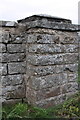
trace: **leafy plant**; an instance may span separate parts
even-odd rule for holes
[[[62,106],[62,107],[61,111],[57,112],[60,113],[58,114],[64,117],[66,116],[67,117],[80,117],[80,94],[79,93],[77,94],[72,98],[65,102]]]
[[[77,93],[76,95],[66,101],[62,104],[55,106],[51,108],[45,109],[37,107],[34,107],[25,103],[24,104],[20,103],[19,103],[14,106],[7,106],[3,107],[2,112],[3,110],[2,114],[4,115],[2,115],[4,119],[5,120],[7,118],[15,118],[13,119],[18,118],[72,118],[70,117],[74,118],[72,117],[80,118],[80,93]]]

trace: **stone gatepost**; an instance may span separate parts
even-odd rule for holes
[[[17,21],[21,24],[27,25],[26,26],[26,31],[27,29],[26,37],[27,35],[26,54],[27,67],[26,76],[26,95],[28,102],[28,103],[41,107],[45,107],[45,108],[61,103],[65,100],[72,95],[77,92],[78,88],[77,78],[78,76],[78,71],[77,73],[78,67],[78,42],[77,27],[70,22],[72,21],[65,19],[48,16],[42,15],[35,15],[22,20]]]

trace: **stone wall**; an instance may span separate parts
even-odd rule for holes
[[[0,69],[1,73],[2,89],[2,93],[3,103],[23,102],[27,101],[29,103],[33,105],[36,105],[40,107],[44,107],[46,108],[51,106],[62,102],[72,95],[76,92],[78,91],[78,85],[77,81],[78,77],[78,70],[79,46],[78,42],[79,42],[77,31],[79,31],[78,26],[74,25],[72,25],[70,20],[59,18],[52,17],[48,16],[35,15],[22,20],[17,21],[19,22],[18,23],[12,22],[3,22],[2,25],[2,29],[0,30],[1,42],[0,41],[1,50],[0,57],[1,55],[0,63],[2,63]]]
[[[18,101],[22,102],[25,97],[26,93],[25,77],[24,77],[26,73],[26,50],[24,36],[23,38],[24,33],[21,34],[21,30],[16,23],[12,22],[2,22],[2,28],[0,30],[0,71],[1,75],[2,89],[2,99],[3,103],[14,103]]]
[[[78,72],[77,74],[78,64],[78,43],[77,34],[73,32],[65,32],[53,30],[39,29],[34,29],[33,32],[34,30],[33,34],[31,30],[29,30],[28,35],[28,39],[27,44],[28,48],[27,61],[27,75],[29,75],[27,81],[27,97],[28,101],[32,103],[32,104],[36,104],[41,107],[43,106],[46,107],[50,106],[49,107],[53,105],[61,102],[65,100],[69,95],[73,94],[77,91],[78,87],[77,80]]]

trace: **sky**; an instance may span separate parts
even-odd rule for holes
[[[73,24],[78,24],[78,4],[79,0],[0,0],[0,20],[12,21],[16,21],[20,19],[22,19],[28,17],[32,15],[39,14],[47,14],[53,16],[69,19],[71,19]]]

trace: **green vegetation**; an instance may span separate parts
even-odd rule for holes
[[[5,120],[7,118],[15,118],[13,119],[18,118],[74,118],[72,117],[77,118],[79,118],[78,120],[80,120],[80,97],[80,93],[78,93],[71,98],[64,102],[64,103],[51,108],[46,109],[35,107],[33,107],[24,103],[25,104],[19,103],[14,106],[7,106],[3,107],[2,111],[2,115],[4,119]]]

